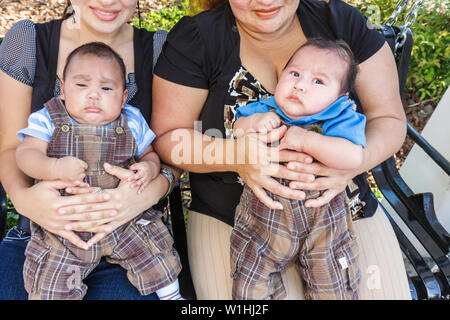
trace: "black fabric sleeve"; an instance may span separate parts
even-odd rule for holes
[[[183,17],[172,29],[168,35],[162,51],[156,64],[154,73],[164,79],[179,84],[191,87],[206,89],[209,87],[209,73],[207,69],[208,56],[205,44],[201,36],[198,25],[192,17]]]
[[[341,1],[333,0],[329,2],[330,10],[330,22],[340,38],[344,40],[348,43],[352,50],[358,63],[362,63],[378,51],[383,45],[385,41],[384,37],[369,23],[367,18],[359,12],[356,8]]]

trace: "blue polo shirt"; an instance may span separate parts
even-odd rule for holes
[[[320,121],[324,121],[322,128],[324,136],[345,138],[356,144],[361,145],[364,149],[366,142],[365,131],[366,117],[362,114],[355,111],[353,107],[354,101],[350,99],[346,94],[338,99],[325,109],[319,113],[307,116],[294,120],[288,118],[278,106],[275,101],[274,97],[263,99],[257,102],[251,103],[236,109],[236,118],[243,116],[249,116],[256,113],[265,113],[270,111],[271,107],[275,109],[276,113],[289,125],[302,126],[312,124]]]

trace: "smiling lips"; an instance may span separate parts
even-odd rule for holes
[[[272,7],[274,8],[263,9],[259,9],[254,11],[257,16],[264,19],[268,19],[271,18],[276,15],[279,11],[281,7]]]
[[[92,10],[94,14],[95,15],[100,19],[106,21],[111,21],[117,18],[119,11],[115,11],[107,10],[102,9],[102,10],[94,8],[91,7]]]

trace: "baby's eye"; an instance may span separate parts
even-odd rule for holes
[[[291,71],[290,73],[293,77],[297,77],[296,78],[300,76],[300,74],[299,73],[295,71]]]
[[[109,91],[113,89],[109,87],[102,87],[102,90]]]
[[[323,82],[319,79],[315,79],[312,81],[316,84],[323,84]]]
[[[77,83],[76,86],[82,87],[86,87],[87,85],[83,83]]]

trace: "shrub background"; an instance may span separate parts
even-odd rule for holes
[[[437,102],[443,95],[450,81],[449,70],[450,37],[449,32],[450,18],[449,14],[450,2],[442,0],[433,1],[429,0],[423,3],[415,23],[411,28],[413,33],[414,42],[406,88],[406,92],[414,96],[419,100],[431,99]],[[152,32],[160,29],[170,30],[179,19],[194,12],[189,6],[189,0],[168,3],[158,11],[145,12],[141,14],[141,26]],[[347,0],[346,2],[358,8],[363,14],[367,16],[373,25],[382,25],[394,11],[397,1],[393,0]],[[397,19],[396,25],[402,25],[406,15],[412,7],[412,2]],[[139,26],[139,21],[136,17],[133,21],[134,25]]]
[[[406,92],[411,94],[419,100],[431,99],[438,102],[443,95],[450,81],[449,68],[450,40],[449,30],[450,24],[450,17],[449,13],[450,5],[450,1],[436,0],[433,1],[429,0],[423,3],[418,13],[416,22],[411,27],[414,41],[406,87]],[[387,19],[394,11],[397,1],[387,0],[372,0],[368,1],[354,0],[345,1],[358,8],[361,12],[367,16],[373,25],[383,25]],[[410,10],[414,1],[409,1],[411,2],[397,20],[396,25],[403,25],[406,15]]]

